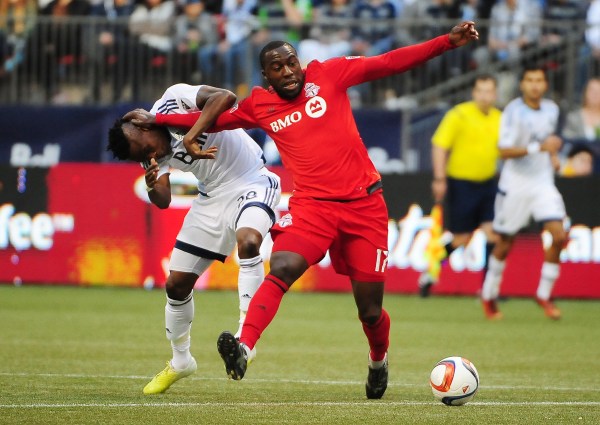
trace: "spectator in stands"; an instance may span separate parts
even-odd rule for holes
[[[401,45],[408,45],[416,43],[429,38],[434,34],[438,34],[439,28],[445,28],[444,24],[441,20],[452,18],[453,19],[460,16],[459,7],[454,0],[423,0],[419,1],[415,1],[405,6],[400,17],[403,24],[398,35],[398,40]]]
[[[313,9],[314,5],[318,5],[322,0],[260,0],[258,6],[258,14],[260,25],[257,31],[253,34],[252,38],[253,60],[254,58],[251,86],[263,86],[263,79],[258,61],[259,53],[262,47],[268,42],[272,40],[285,40],[297,48],[300,40],[307,37],[313,17]]]
[[[488,48],[494,59],[503,62],[513,63],[519,60],[525,50],[539,39],[541,34],[541,26],[542,10],[540,6],[536,1],[530,0],[501,0],[492,7],[488,43]]]
[[[586,9],[584,2],[577,0],[547,0],[543,12],[543,18],[546,22],[547,27],[544,32],[543,42],[546,44],[555,45],[561,43],[565,38],[572,34],[576,34],[581,20],[585,19]]]
[[[111,77],[113,87],[111,100],[115,102],[119,99],[123,91],[126,75],[128,71],[127,64],[127,45],[129,38],[126,22],[134,10],[134,0],[108,0],[92,4],[90,15],[106,21],[99,24],[91,29],[95,38],[95,43],[92,47],[90,54],[92,55],[91,63],[97,71],[98,76],[93,83],[93,99],[100,100],[101,84],[107,75]]]
[[[131,15],[129,21],[129,29],[131,34],[137,36],[136,45],[136,54],[132,62],[133,66],[132,81],[132,94],[133,100],[140,100],[140,85],[146,75],[152,75],[168,66],[168,60],[173,47],[173,28],[176,15],[176,3],[172,0],[144,0],[143,3],[138,4]]]
[[[545,68],[559,70],[565,67],[564,61],[555,58],[562,56],[561,53],[571,48],[571,45],[575,45],[577,49],[584,45],[581,30],[581,23],[585,18],[586,8],[586,4],[580,0],[546,0],[544,6],[543,18],[544,22],[543,35],[539,44],[544,47],[543,52],[545,59]],[[563,79],[555,79],[553,89],[557,94],[563,93],[568,83]],[[576,82],[577,92],[581,92],[580,82]]]
[[[285,40],[296,46],[301,39],[305,38],[309,29],[309,25],[312,21],[313,17],[313,4],[321,0],[261,0],[258,5],[258,15],[262,25],[254,37],[254,43],[261,47],[267,42],[274,39],[280,39]]]
[[[354,17],[357,21],[352,27],[352,47],[351,54],[358,56],[375,56],[391,50],[395,44],[394,20],[397,16],[395,7],[390,0],[357,0],[353,13]],[[349,89],[348,93],[351,99],[353,107],[359,107],[365,98],[379,95],[377,89],[378,82],[367,82]],[[439,58],[433,58],[434,61]]]
[[[220,14],[222,10],[223,6],[223,0],[201,0],[204,5],[204,7],[205,11],[211,15],[215,16]],[[184,0],[179,0],[182,1],[186,1]]]
[[[177,53],[178,62],[182,69],[178,80],[197,83],[199,79],[195,72],[200,69],[197,64],[200,51],[205,48],[216,45],[219,40],[219,36],[216,16],[208,11],[206,2],[201,0],[187,0],[183,6],[183,11],[177,18],[175,24],[175,42]],[[210,84],[208,75],[202,75],[201,78],[205,84]]]
[[[59,90],[58,81],[65,76],[68,70],[76,70],[83,60],[82,53],[82,26],[77,22],[63,20],[67,17],[88,16],[90,11],[89,1],[83,0],[53,0],[40,10],[39,16],[49,17],[50,21],[39,22],[32,36],[32,41],[39,50],[39,58],[31,58],[33,63],[37,63],[40,68],[37,72],[41,78],[45,91],[46,100],[60,103],[65,100]]]
[[[452,0],[424,0],[416,1],[405,7],[400,19],[402,23],[398,36],[398,44],[403,45],[410,45],[430,38],[435,34],[439,34],[446,25],[447,20],[460,20],[464,13],[458,1]],[[425,88],[434,83],[442,81],[449,77],[458,75],[466,69],[471,54],[471,50],[474,46],[469,45],[464,49],[457,49],[449,52],[445,55],[437,57],[425,64],[424,69],[415,69],[411,74],[415,84],[420,88]],[[465,15],[467,17],[470,9],[464,8]]]
[[[35,23],[35,17],[37,14],[37,4],[35,0],[0,0],[0,79],[6,75],[11,73],[23,62],[25,55],[25,47],[28,37],[32,30]]]
[[[582,107],[568,113],[563,130],[563,137],[568,140],[573,140],[593,142],[600,142],[600,78],[591,78],[588,82],[585,88]]]
[[[217,44],[207,46],[200,51],[199,58],[201,68],[204,74],[210,77],[215,71],[215,62],[221,62],[223,66],[223,80],[219,84],[229,90],[236,91],[237,82],[236,78],[238,69],[242,71],[241,82],[247,87],[250,77],[250,72],[245,71],[252,69],[253,59],[251,45],[249,41],[250,36],[259,25],[256,16],[257,0],[224,0],[222,14],[224,21],[224,38]],[[246,96],[247,92],[242,89],[242,93],[237,94]]]
[[[580,143],[572,146],[568,153],[566,162],[561,168],[560,175],[566,177],[579,177],[588,176],[593,173],[595,159],[595,155],[592,149],[585,144]]]
[[[323,61],[333,57],[346,56],[350,54],[351,50],[350,36],[351,36],[350,24],[354,10],[349,0],[329,0],[313,9],[314,18],[309,37],[299,42],[298,50],[299,58],[303,66],[307,65],[309,61],[314,59]]]
[[[354,10],[354,18],[360,21],[353,27],[352,42],[352,49],[354,54],[362,56],[374,56],[391,50],[394,44],[394,25],[392,21],[397,16],[395,7],[390,0],[358,0]]]
[[[598,75],[600,59],[600,0],[593,0],[590,4],[586,16],[587,28],[585,34],[585,39],[586,43],[583,47],[583,56],[591,58],[592,75]],[[587,76],[588,70],[582,70],[581,74]],[[581,80],[587,80],[587,78],[581,78]]]

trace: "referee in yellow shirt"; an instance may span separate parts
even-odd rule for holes
[[[455,249],[468,243],[474,231],[481,227],[485,233],[487,240],[485,258],[486,265],[495,237],[491,227],[494,211],[494,202],[497,188],[496,177],[498,158],[498,143],[501,113],[494,105],[497,98],[497,86],[495,78],[490,75],[482,75],[476,78],[472,91],[472,100],[457,105],[446,113],[432,138],[432,157],[433,175],[432,190],[434,201],[439,204],[445,201],[446,213],[448,219],[447,228],[453,235],[452,241],[446,244],[445,248],[448,256]],[[421,275],[419,280],[420,296],[427,297],[433,284],[438,283],[426,272]]]

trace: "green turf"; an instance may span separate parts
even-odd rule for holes
[[[500,322],[485,322],[477,299],[469,297],[433,297],[425,300],[410,296],[386,296],[385,305],[392,318],[390,358],[390,385],[382,401],[368,401],[364,394],[367,347],[350,294],[287,294],[277,317],[259,343],[257,360],[251,365],[243,381],[228,381],[216,349],[216,338],[221,330],[237,328],[237,294],[233,292],[197,292],[192,351],[200,365],[196,374],[175,384],[165,395],[146,397],[140,391],[151,376],[162,369],[171,352],[163,331],[164,292],[137,289],[46,287],[16,287],[0,284],[0,424],[276,424],[600,424],[600,301],[559,301],[564,317],[559,323],[548,320],[531,300],[515,299],[500,304],[506,318]],[[447,407],[433,400],[428,383],[429,372],[437,360],[449,355],[461,355],[473,361],[479,370],[482,385],[474,401],[462,407]]]

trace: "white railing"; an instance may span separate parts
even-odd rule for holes
[[[237,64],[233,63],[229,69],[226,60],[210,55],[211,44],[187,47],[177,46],[174,37],[171,49],[158,49],[150,46],[130,32],[127,20],[108,21],[95,18],[73,18],[56,21],[51,18],[38,17],[26,39],[21,41],[17,58],[4,54],[12,61],[0,75],[0,102],[28,104],[109,104],[122,101],[151,102],[169,85],[177,82],[206,83],[230,88],[243,97],[251,85],[261,82],[257,57],[261,47],[249,37]],[[522,53],[518,61],[499,61],[491,59],[484,40],[471,46],[450,52],[414,70],[360,87],[352,93],[358,107],[382,107],[408,109],[442,103],[451,104],[467,98],[474,76],[480,72],[492,73],[501,80],[501,97],[512,97],[515,88],[514,79],[524,62],[538,62],[548,67],[552,95],[565,107],[571,107],[578,102],[583,83],[589,76],[598,74],[598,65],[591,57],[583,41],[585,22],[556,24],[541,22],[542,34],[552,30],[563,31],[564,35],[557,44],[549,44],[542,38]],[[420,40],[418,34],[426,34],[426,22],[407,22],[392,21],[394,43],[397,47],[410,35],[417,36],[410,41]],[[436,22],[436,28],[451,28],[456,21]],[[300,32],[306,36],[317,33],[315,24]],[[478,28],[485,35],[489,22],[478,22]],[[345,26],[351,29],[360,22],[348,20]],[[286,23],[270,20],[269,25],[282,26]]]

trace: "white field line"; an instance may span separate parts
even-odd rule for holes
[[[153,376],[139,375],[105,375],[87,374],[33,373],[5,372],[0,372],[0,378],[4,376],[16,378],[20,377],[59,378],[84,379],[108,379],[131,380],[144,380],[151,379]],[[480,385],[480,389],[487,390],[487,389],[512,391],[517,390],[535,390],[548,391],[571,392],[600,392],[600,387],[557,387],[525,385]],[[250,378],[245,380],[248,384],[255,383],[284,383],[288,384],[345,386],[356,385],[362,385],[365,381],[337,380],[316,380],[286,379],[276,378],[270,379]],[[203,377],[193,376],[185,379],[192,381],[227,381],[226,376],[220,377]],[[426,384],[419,384],[401,383],[389,382],[388,387],[409,387],[416,388],[429,386]]]
[[[159,408],[170,407],[232,407],[236,408],[245,407],[359,407],[369,407],[382,404],[386,406],[419,406],[442,405],[437,402],[393,401],[374,402],[365,400],[361,402],[236,402],[232,403],[220,402],[201,402],[179,403],[168,402],[162,403],[157,402],[141,403],[55,403],[7,404],[0,404],[0,409],[23,409],[64,408],[139,408],[155,407]],[[600,402],[564,402],[543,401],[539,402],[469,402],[469,406],[495,407],[498,406],[522,406],[526,407],[539,406],[589,407],[600,407]]]

